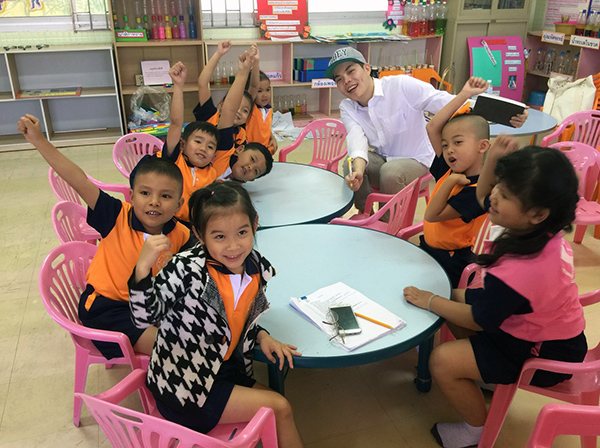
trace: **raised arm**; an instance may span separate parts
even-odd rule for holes
[[[239,56],[238,69],[234,82],[229,90],[221,108],[221,112],[218,127],[220,129],[225,129],[234,126],[235,116],[240,106],[243,96],[247,78],[254,59],[254,53],[252,47],[250,53],[246,52]]]
[[[507,135],[499,135],[494,141],[487,152],[487,154],[481,171],[476,189],[477,199],[481,206],[483,207],[485,198],[490,195],[491,192],[496,183],[496,177],[494,173],[497,161],[504,156],[519,149],[518,142],[513,138]]]
[[[251,52],[255,51],[255,59],[252,67],[250,79],[250,84],[247,90],[254,100],[259,90],[260,82],[260,73],[259,60],[260,56],[258,46],[257,44],[253,44],[251,48]]]
[[[488,83],[481,78],[471,77],[465,84],[462,90],[433,117],[426,126],[427,132],[431,143],[438,157],[442,155],[442,131],[445,125],[469,98],[477,94],[482,93],[486,90]]]
[[[82,169],[64,155],[45,138],[42,132],[39,119],[32,115],[28,114],[18,120],[18,130],[30,144],[32,144],[58,175],[64,179],[71,187],[73,187],[91,209],[94,209],[99,196],[100,189],[90,181]]]
[[[232,47],[232,43],[228,40],[219,42],[215,53],[209,60],[202,70],[198,78],[198,93],[199,103],[202,107],[211,97],[210,82],[213,76],[215,70],[223,55],[227,53]]]
[[[185,82],[187,75],[187,70],[184,64],[180,60],[169,69],[169,74],[173,82],[173,92],[170,115],[170,123],[166,139],[166,152],[165,156],[171,156],[181,138],[184,119],[184,104],[183,91]]]

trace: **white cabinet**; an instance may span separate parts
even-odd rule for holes
[[[40,118],[43,130],[49,140],[58,147],[85,144],[112,143],[123,134],[123,130],[112,45],[75,45],[73,46],[51,46],[39,50],[35,48],[24,50],[19,49],[0,52],[0,151],[8,149],[26,149],[31,147],[17,131],[17,120],[28,112]],[[18,98],[20,92],[62,88],[77,88],[81,88],[79,96],[44,96],[40,98]]]

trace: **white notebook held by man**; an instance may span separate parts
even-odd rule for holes
[[[298,298],[292,297],[289,304],[317,326],[334,341],[349,351],[353,350],[396,330],[403,328],[406,324],[401,318],[349,286],[339,281],[338,283],[322,288],[309,295]],[[354,316],[348,317],[345,312],[350,307]],[[351,322],[356,315],[359,330],[356,325]]]

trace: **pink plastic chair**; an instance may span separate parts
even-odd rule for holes
[[[419,192],[417,197],[423,197],[427,205],[429,203],[430,195],[430,191],[429,184],[430,186],[430,181],[434,179],[431,173],[427,172],[427,173],[420,177],[417,188]],[[380,193],[379,189],[374,187],[370,187],[373,193]],[[388,195],[390,198],[394,195]]]
[[[508,411],[511,402],[518,388],[563,401],[575,404],[589,405],[598,407],[600,396],[600,343],[595,348],[589,349],[585,359],[582,363],[572,363],[536,358],[532,358],[526,361],[517,382],[509,385],[496,385],[481,439],[478,448],[492,448],[497,438]],[[536,370],[543,370],[574,375],[572,378],[549,388],[536,387],[529,384]],[[580,301],[584,305],[600,302],[600,289],[580,296]],[[596,437],[582,435],[581,440],[582,448],[596,448]]]
[[[596,149],[600,149],[600,111],[592,110],[575,112],[567,117],[553,132],[542,139],[541,146],[548,146],[562,135],[567,127],[571,126],[572,134],[568,140],[584,143]]]
[[[51,251],[45,259],[40,270],[39,281],[40,294],[45,307],[55,321],[69,332],[75,346],[75,371],[74,392],[84,392],[89,364],[105,364],[108,368],[115,364],[130,364],[132,369],[147,368],[149,356],[140,354],[135,354],[128,338],[125,334],[119,332],[93,329],[83,326],[78,318],[78,308],[79,298],[86,286],[86,274],[89,266],[96,252],[96,247],[85,242],[70,242],[61,245]],[[125,356],[108,360],[98,351],[91,340],[117,343]],[[75,426],[79,426],[82,401],[76,394],[74,399],[73,422]]]
[[[342,122],[338,120],[326,118],[312,121],[301,132],[296,140],[290,145],[280,150],[279,155],[279,162],[285,162],[288,154],[298,147],[310,132],[313,139],[313,157],[309,165],[323,168],[338,174],[338,165],[340,160],[347,154],[346,145],[346,141],[347,132]]]
[[[51,168],[49,168],[49,182],[52,189],[55,194],[60,200],[73,202],[82,206],[87,207],[87,206],[77,192]],[[88,175],[87,177],[100,189],[107,192],[113,192],[121,194],[126,202],[130,202],[130,187],[126,185],[106,183],[99,181]]]
[[[163,145],[163,141],[151,134],[141,133],[130,133],[125,135],[118,139],[113,148],[113,160],[116,167],[120,173],[128,179],[132,170],[144,155],[151,155],[162,149]]]
[[[367,213],[359,214],[355,215],[348,219],[336,218],[329,223],[369,228],[385,232],[392,235],[396,235],[404,228],[411,225],[414,217],[418,195],[417,186],[419,179],[417,178],[389,200],[389,195],[381,195],[377,193],[371,193],[367,198],[365,210],[372,210],[374,202],[387,201],[377,212],[371,215]],[[387,223],[379,220],[389,211],[389,218]]]
[[[537,419],[532,433],[527,444],[527,448],[551,448],[554,440],[558,435],[565,435],[600,436],[600,407],[596,406],[577,405],[562,403],[550,403],[543,407]]]
[[[576,243],[581,243],[584,237],[587,225],[600,225],[600,204],[592,200],[596,186],[600,178],[600,152],[585,143],[575,142],[558,142],[549,146],[560,150],[568,157],[579,177],[579,190],[580,200],[577,205],[576,216],[574,223],[576,227],[573,240]]]
[[[96,245],[101,236],[97,231],[87,224],[86,219],[87,212],[85,208],[73,202],[67,201],[60,201],[53,206],[52,213],[52,221],[54,229],[61,243],[65,243],[73,241],[83,241]]]
[[[170,448],[175,446],[179,448],[246,448],[255,447],[260,440],[264,448],[277,448],[275,417],[272,409],[264,407],[260,408],[253,418],[246,424],[227,424],[219,425],[208,434],[202,434],[162,418],[155,408],[154,399],[145,386],[146,371],[139,369],[131,373],[115,386],[106,392],[96,396],[91,396],[81,393],[75,395],[83,399],[114,448],[146,447],[159,448]],[[117,404],[137,391],[141,394],[143,404],[146,400],[146,409],[152,409],[151,416],[119,405]]]

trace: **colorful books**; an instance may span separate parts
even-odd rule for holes
[[[17,99],[32,98],[62,97],[69,96],[80,96],[82,87],[68,87],[66,88],[35,89],[20,90],[16,96]]]

